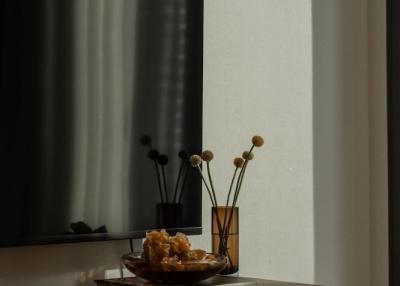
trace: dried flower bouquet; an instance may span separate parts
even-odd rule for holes
[[[229,256],[227,243],[228,239],[228,232],[230,228],[234,208],[236,207],[245,174],[248,164],[254,157],[253,149],[256,147],[261,147],[264,143],[264,139],[258,135],[252,136],[252,144],[249,150],[243,152],[241,157],[234,158],[233,163],[235,167],[230,185],[228,191],[227,198],[225,204],[225,214],[222,222],[220,218],[216,212],[219,235],[220,236],[219,253]],[[210,163],[214,157],[212,151],[206,150],[200,155],[192,155],[190,158],[191,165],[198,170],[204,184],[213,207],[215,209],[219,207],[214,186],[210,168]],[[205,176],[201,167],[203,162],[205,162],[207,175]],[[228,208],[232,208],[228,217]],[[232,195],[232,190],[233,192],[233,198]]]

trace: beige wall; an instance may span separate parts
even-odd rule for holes
[[[322,284],[344,286],[363,285],[388,285],[387,181],[386,114],[386,29],[385,1],[369,0],[354,0],[324,1],[314,0],[313,4],[314,118],[314,138],[315,248],[315,281]]]
[[[313,4],[313,68],[314,148],[315,261],[315,282],[335,286],[368,286],[370,269],[370,219],[369,196],[370,192],[369,179],[369,118],[368,77],[368,49],[367,0],[353,0],[323,1],[315,0]]]
[[[371,192],[370,196],[371,234],[371,286],[378,285],[388,285],[388,187],[387,152],[387,129],[386,94],[387,94],[386,83],[386,1],[373,0],[369,0],[369,12],[368,16],[369,32],[369,86],[370,140],[370,188]]]

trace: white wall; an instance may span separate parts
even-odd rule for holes
[[[238,138],[249,125],[255,133],[265,130],[269,144],[266,157],[259,157],[265,175],[249,173],[249,194],[241,206],[241,227],[242,240],[255,230],[265,232],[267,239],[254,242],[264,247],[248,247],[242,242],[241,274],[342,286],[367,285],[387,285],[387,209],[386,132],[385,17],[385,5],[380,1],[368,0],[336,1],[324,1],[314,0],[312,10],[312,33],[311,44],[308,30],[310,1],[248,1],[245,6],[243,1],[206,1],[205,34],[205,146],[219,151],[223,159],[228,161],[235,144],[224,145],[223,138]],[[296,176],[301,198],[285,191],[294,183],[292,173],[278,173],[279,167],[286,165],[293,167],[293,161],[303,164],[303,173]],[[312,238],[306,221],[298,222],[287,219],[285,211],[314,221]],[[308,49],[312,50],[312,87],[307,86],[310,60],[307,54]],[[230,177],[225,164],[217,164],[217,171],[220,177]],[[286,75],[280,71],[296,72],[300,67],[303,77]],[[309,207],[308,188],[313,190],[313,211]],[[210,208],[206,205],[204,220],[207,232]],[[258,220],[254,217],[266,206],[267,216]],[[292,247],[297,244],[304,248],[307,253],[297,253]],[[285,235],[296,230],[295,241]],[[298,26],[296,33],[291,34],[292,24]],[[296,143],[303,148],[303,152],[293,147]],[[227,106],[221,118],[221,105]],[[279,141],[281,149],[273,145],[275,140]],[[309,130],[308,120],[312,120],[313,129]],[[293,202],[290,207],[284,204],[285,200]],[[225,102],[224,94],[229,94],[229,102]],[[282,60],[289,64],[283,70]],[[282,226],[288,227],[289,232],[282,231]],[[268,212],[275,207],[281,211]],[[294,264],[287,261],[292,255]],[[266,186],[267,194],[259,185]],[[286,186],[279,184],[280,180],[285,181]],[[314,138],[308,142],[310,132]],[[295,8],[295,16],[289,11]],[[285,20],[279,21],[281,14]],[[310,174],[313,182],[308,181]],[[308,108],[312,108],[312,117]]]
[[[233,171],[232,159],[249,147],[251,136],[257,134],[265,136],[266,146],[255,151],[256,158],[249,166],[240,200],[240,274],[282,280],[312,282],[314,258],[313,237],[312,128],[312,65],[311,2],[295,0],[217,0],[207,0],[205,4],[204,79],[204,147],[215,151],[214,170],[219,199],[226,198],[227,190]],[[205,196],[203,212],[204,236],[198,243],[208,248],[210,240],[210,204]]]
[[[118,268],[121,254],[129,252],[129,244],[126,240],[119,242],[105,242],[52,245],[29,247],[23,247],[0,249],[0,286],[50,286],[54,285],[61,286],[93,286],[93,279],[99,279],[104,277],[104,270]]]

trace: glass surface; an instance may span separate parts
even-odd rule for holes
[[[179,222],[179,228],[201,228],[201,180],[177,153],[183,149],[189,154],[200,152],[202,139],[202,68],[203,2],[188,0],[52,0],[30,1],[2,0],[0,32],[2,39],[0,68],[1,116],[1,157],[4,168],[1,173],[0,224],[0,246],[53,242],[121,238],[142,235],[144,231],[157,227],[157,203],[167,203],[165,196],[161,201],[158,178],[163,189],[167,189],[169,203],[181,203],[183,215]],[[147,157],[151,147],[168,156],[168,164],[164,167]],[[151,136],[151,144],[145,145],[139,141],[145,135]],[[181,168],[180,186],[175,195],[177,176]],[[184,181],[182,197],[179,192]]]
[[[227,257],[227,265],[221,272],[221,274],[232,274],[238,272],[239,268],[239,208],[237,207],[231,208],[233,207],[212,207],[212,252],[217,253],[223,255]]]

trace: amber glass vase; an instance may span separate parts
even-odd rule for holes
[[[225,255],[228,259],[228,266],[219,274],[232,274],[238,272],[239,268],[239,211],[238,207],[233,208],[231,207],[212,207],[212,252]]]

